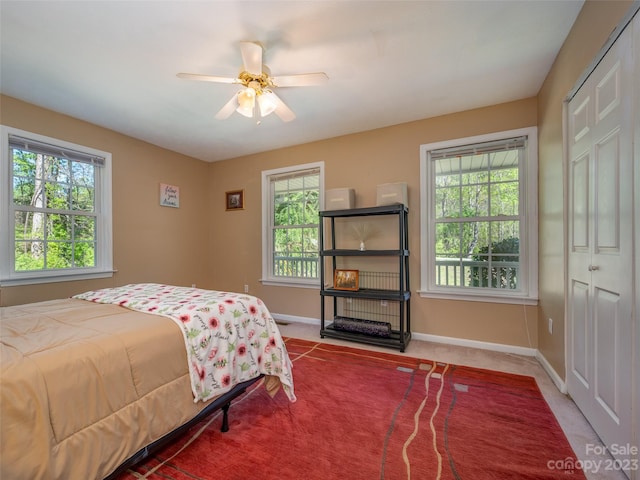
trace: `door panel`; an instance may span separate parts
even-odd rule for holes
[[[606,73],[595,88],[596,108],[596,123],[599,123],[607,117],[620,103],[620,61],[616,61]]]
[[[618,311],[620,299],[619,295],[597,288],[594,293],[594,319],[595,327],[594,331],[595,355],[594,381],[595,389],[595,397],[603,411],[612,419],[614,423],[619,424],[619,412],[620,400],[618,396],[619,392],[615,381],[619,376],[618,363],[621,359],[617,355],[618,351],[616,344],[619,333],[619,324]]]
[[[618,193],[620,150],[619,140],[620,132],[618,127],[614,131],[595,145],[595,206],[595,246],[597,253],[619,254],[620,217]]]
[[[571,324],[570,338],[573,354],[570,360],[571,373],[580,381],[585,389],[589,390],[589,371],[588,354],[590,350],[587,346],[588,344],[588,333],[587,335],[589,320],[588,315],[589,295],[589,285],[582,282],[574,281],[572,284],[570,298],[572,302],[570,307],[571,317],[570,326]]]
[[[580,251],[588,254],[589,244],[589,156],[588,153],[578,158],[571,164],[570,179],[573,207],[570,214],[570,221],[572,226],[571,247],[573,251]]]
[[[632,415],[634,342],[633,307],[634,297],[633,269],[629,267],[634,257],[633,240],[633,111],[629,100],[633,95],[631,44],[631,31],[629,27],[617,40],[569,104],[568,113],[569,126],[568,211],[568,296],[567,389],[606,446],[632,444]],[[619,460],[629,460],[622,451]]]

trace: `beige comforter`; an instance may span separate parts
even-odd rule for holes
[[[0,478],[9,480],[62,479],[103,479],[133,453],[189,420],[210,403],[193,402],[183,334],[173,320],[161,316],[135,312],[119,306],[93,303],[75,299],[63,299],[0,309],[1,340],[0,347]]]

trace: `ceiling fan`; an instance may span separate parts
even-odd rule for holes
[[[262,63],[263,51],[262,46],[253,42],[241,42],[240,46],[243,63],[243,67],[237,78],[209,75],[185,73],[178,73],[177,77],[182,78],[220,83],[238,84],[244,87],[230,99],[215,116],[218,119],[226,119],[235,111],[249,118],[257,117],[260,124],[260,118],[274,113],[282,120],[286,122],[295,119],[295,113],[274,93],[274,89],[282,87],[312,86],[325,84],[328,80],[328,76],[324,72],[279,76],[271,76],[268,68]]]

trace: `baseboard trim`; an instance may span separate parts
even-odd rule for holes
[[[567,393],[566,384],[539,350],[534,348],[510,345],[451,337],[412,332],[412,338],[418,340],[429,342],[445,344],[486,350],[519,355],[534,357],[540,364],[556,386],[563,394]],[[278,321],[295,323],[296,322],[320,326],[320,320],[312,317],[304,317],[284,314],[272,313],[273,318]]]
[[[555,370],[551,365],[543,354],[537,349],[535,357],[538,361],[545,371],[549,376],[560,392],[566,395],[568,393],[566,383]]]
[[[480,349],[513,354],[535,357],[537,350],[533,348],[502,344],[450,337],[429,334],[425,334],[412,332],[412,338],[415,339],[430,342],[446,344]]]
[[[517,346],[471,340],[412,332],[412,338],[417,340],[454,345],[475,348],[535,357],[537,350],[533,348],[521,347]],[[312,317],[304,317],[275,313],[272,312],[273,319],[285,322],[296,322],[316,325],[320,326],[320,320]]]
[[[272,317],[277,321],[297,323],[302,323],[316,325],[320,326],[320,320],[315,318],[309,317],[304,317],[289,315],[284,314],[272,313]]]

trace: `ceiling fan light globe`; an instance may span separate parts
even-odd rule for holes
[[[255,101],[256,93],[253,88],[248,87],[238,93],[238,103],[239,105],[236,111],[241,114],[249,118],[253,117],[253,112],[255,105]]]
[[[253,88],[247,88],[242,90],[238,93],[238,102],[241,107],[247,107],[251,106],[252,109],[255,104],[255,99],[256,93]]]
[[[264,117],[274,112],[277,106],[273,93],[269,92],[266,92],[258,97],[258,102],[261,116]]]
[[[253,107],[248,108],[240,106],[236,109],[237,112],[246,117],[251,118],[253,117]]]

